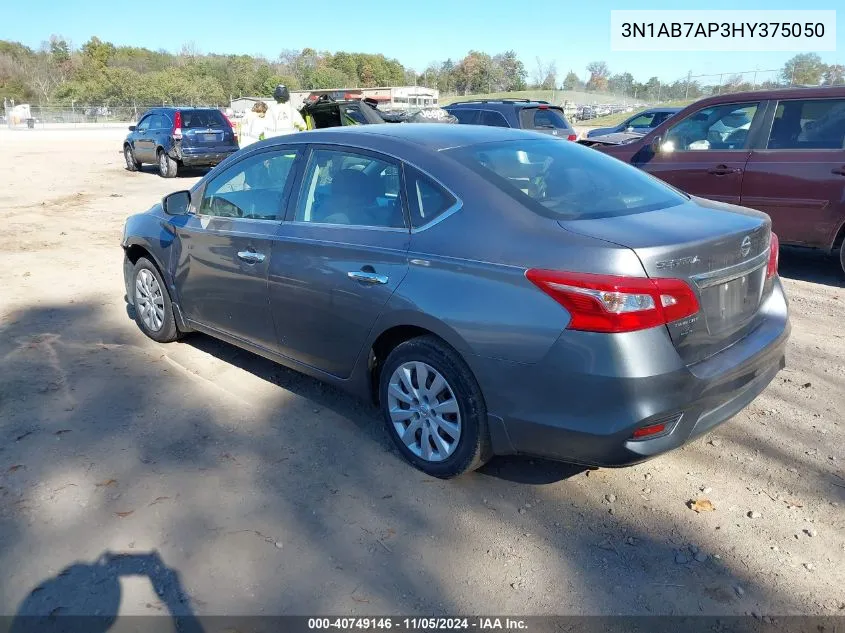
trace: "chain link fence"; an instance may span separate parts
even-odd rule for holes
[[[103,105],[81,104],[43,106],[30,104],[17,104],[6,102],[3,109],[1,124],[11,129],[63,129],[86,128],[118,128],[134,124],[148,110],[155,107],[162,107],[162,104]],[[226,107],[219,104],[195,107],[208,107],[220,109]]]

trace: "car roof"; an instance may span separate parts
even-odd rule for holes
[[[540,100],[532,100],[504,99],[502,100],[478,100],[457,102],[444,107],[444,109],[455,108],[477,108],[481,107],[491,109],[504,108],[509,107],[520,108],[546,106],[559,109],[559,106]]]
[[[845,98],[845,86],[830,87],[797,87],[760,90],[736,93],[729,93],[705,98],[697,101],[693,104],[697,107],[702,105],[728,103],[750,100],[776,100],[806,98]]]
[[[336,127],[313,130],[276,138],[264,143],[283,142],[337,143],[353,145],[357,143],[385,148],[410,144],[423,147],[435,151],[484,143],[523,139],[547,139],[547,136],[517,129],[491,126],[429,123],[387,123],[369,125]]]

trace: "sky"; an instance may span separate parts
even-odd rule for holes
[[[61,34],[77,47],[94,35],[117,45],[131,45],[177,52],[190,41],[203,53],[260,54],[274,60],[283,49],[315,48],[319,50],[382,53],[420,72],[432,61],[459,60],[472,48],[492,54],[513,49],[524,63],[531,79],[537,67],[537,58],[555,62],[560,78],[570,70],[587,79],[586,64],[603,59],[613,72],[630,72],[641,82],[654,75],[667,83],[691,75],[704,75],[780,68],[795,52],[774,53],[618,52],[610,51],[610,10],[615,9],[683,9],[678,0],[555,0],[527,6],[513,0],[417,0],[342,2],[338,0],[320,0],[310,9],[307,0],[255,0],[237,3],[230,0],[147,0],[138,3],[119,0],[39,0],[35,6],[21,0],[11,0],[2,11],[0,39],[18,41],[35,48],[52,34]],[[793,0],[708,0],[707,9],[837,9],[837,52],[819,52],[824,62],[845,64],[845,4],[840,0],[814,0],[807,4]]]

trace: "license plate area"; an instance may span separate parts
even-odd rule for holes
[[[710,334],[717,334],[734,329],[748,321],[757,311],[759,307],[763,289],[765,269],[758,269],[745,274],[728,280],[712,283],[700,291],[700,297],[702,308],[706,318],[707,328]]]
[[[219,140],[219,135],[215,133],[205,133],[201,135],[201,139],[206,142],[215,142]]]

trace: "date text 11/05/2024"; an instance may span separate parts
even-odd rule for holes
[[[372,629],[376,630],[417,631],[475,630],[527,630],[527,625],[525,620],[517,618],[483,617],[387,617],[312,618],[308,618],[308,630],[365,630]]]

